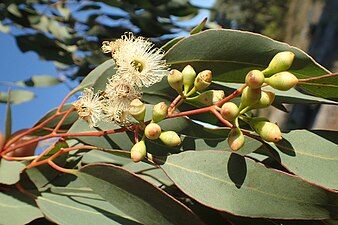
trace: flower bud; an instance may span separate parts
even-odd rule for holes
[[[234,128],[231,128],[230,132],[229,132],[227,141],[230,148],[235,151],[239,150],[244,144],[244,136],[241,130],[237,127],[232,127]]]
[[[198,91],[202,91],[208,87],[211,83],[212,79],[212,72],[209,70],[202,70],[197,76],[194,82],[194,86],[197,92]]]
[[[240,114],[242,114],[250,110],[254,109],[265,108],[271,105],[273,102],[275,98],[275,94],[274,92],[262,90],[261,95],[261,97],[259,101],[255,104],[247,107],[240,112]]]
[[[151,140],[155,140],[155,139],[159,138],[159,137],[161,133],[161,128],[158,124],[154,123],[151,123],[147,125],[144,131],[146,137]]]
[[[290,89],[295,86],[298,82],[298,78],[290,72],[285,71],[283,72],[277,73],[272,76],[268,78],[265,78],[265,82],[275,89],[283,91],[286,91]]]
[[[129,112],[137,121],[142,122],[144,121],[145,113],[146,113],[146,109],[145,104],[138,99],[135,99],[131,101],[130,106]]]
[[[6,155],[9,156],[14,157],[18,157],[33,156],[36,149],[38,145],[38,142],[33,142],[33,143],[26,145],[22,147],[17,148],[13,151],[7,153]],[[36,136],[28,135],[26,135],[24,136],[9,146],[11,148],[24,143],[32,140],[36,138]],[[9,141],[14,138],[15,138],[28,130],[29,129],[22,129],[18,131],[17,131],[9,137],[8,141]],[[5,140],[3,136],[3,141]]]
[[[225,95],[223,90],[210,90],[205,92],[204,92],[194,97],[185,99],[187,100],[187,101],[199,106],[210,106],[218,102],[223,99]]]
[[[291,66],[293,62],[295,55],[293,52],[287,51],[283,51],[285,52],[280,52],[276,54],[270,62],[268,66],[265,70],[262,71],[264,75],[265,74],[272,74],[288,70]]]
[[[165,145],[173,147],[177,146],[181,144],[181,140],[177,133],[173,131],[165,131],[161,133],[159,137],[160,139]]]
[[[244,88],[241,96],[241,100],[240,107],[238,108],[242,109],[246,107],[246,106],[250,106],[257,103],[260,100],[261,96],[261,88],[253,89],[248,86]]]
[[[193,87],[195,78],[196,77],[196,73],[192,66],[191,65],[187,65],[182,71],[183,78],[184,92],[185,94]]]
[[[227,102],[222,105],[220,113],[225,120],[232,121],[237,117],[239,113],[239,109],[237,105],[235,103],[231,102]]]
[[[271,142],[277,142],[281,140],[282,138],[281,132],[278,126],[275,124],[263,119],[259,118],[255,118],[249,122],[249,124],[253,130],[255,130],[256,133],[260,135],[260,136],[264,141]]]
[[[264,75],[261,71],[257,70],[251,70],[246,76],[245,81],[248,86],[253,89],[256,89],[261,87],[264,82]]]
[[[159,103],[155,105],[154,105],[152,113],[152,118],[153,122],[157,123],[158,122],[162,120],[167,116],[168,112],[168,106],[163,102],[161,102]]]
[[[180,94],[182,93],[183,80],[183,76],[181,72],[175,69],[171,70],[168,76],[168,82],[170,86],[174,89]]]
[[[144,159],[147,153],[146,150],[146,146],[144,141],[142,140],[138,142],[132,147],[131,151],[131,158],[134,162],[138,162]]]

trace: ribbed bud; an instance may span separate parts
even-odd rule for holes
[[[249,124],[253,130],[255,130],[256,133],[260,135],[260,136],[264,141],[271,142],[277,142],[281,140],[282,138],[281,132],[278,126],[275,124],[268,121],[267,122],[265,118],[255,118],[249,122]]]
[[[171,70],[168,76],[168,82],[170,86],[174,89],[180,94],[182,93],[183,80],[183,76],[181,72],[175,69]]]
[[[144,131],[145,135],[148,139],[153,140],[158,139],[161,133],[161,128],[158,124],[154,123],[151,123],[147,125]]]
[[[265,70],[261,71],[265,74],[273,74],[284,71],[288,70],[291,66],[293,62],[295,56],[293,52],[287,51],[283,51],[285,52],[280,52],[276,54],[270,62],[268,66]]]
[[[232,121],[237,117],[239,113],[239,109],[237,105],[235,103],[231,102],[227,102],[222,105],[221,110],[220,112],[222,116],[225,120]]]
[[[158,122],[162,120],[167,116],[168,112],[168,106],[163,102],[161,102],[159,103],[155,105],[154,105],[152,113],[152,118],[153,122],[157,123]]]
[[[257,70],[251,70],[246,76],[245,81],[248,86],[253,89],[256,89],[261,87],[264,82],[264,75],[261,71]]]
[[[160,139],[165,145],[173,147],[177,146],[181,144],[181,140],[177,133],[173,131],[165,131],[161,133],[159,137]]]
[[[135,99],[131,101],[130,106],[129,112],[137,121],[142,122],[144,121],[145,114],[146,112],[146,108],[144,103],[138,99]]]
[[[202,91],[206,89],[211,83],[212,79],[212,72],[209,70],[202,70],[197,76],[194,82],[194,86],[197,92],[198,91]]]
[[[234,128],[231,128],[230,132],[229,132],[227,141],[230,148],[235,151],[239,150],[244,144],[245,140],[244,141],[244,136],[241,130],[237,127],[232,127]]]
[[[246,107],[246,106],[250,106],[255,104],[260,100],[261,96],[261,88],[253,89],[247,86],[243,89],[241,97],[240,109],[242,109]]]
[[[196,78],[196,73],[192,66],[191,65],[187,65],[182,71],[183,78],[184,92],[184,93],[188,93],[191,88],[193,87],[195,78]]]
[[[144,159],[146,156],[147,155],[145,142],[144,141],[140,141],[138,142],[132,147],[131,152],[131,158],[134,162],[138,162]]]
[[[297,85],[298,81],[298,78],[290,72],[285,71],[283,72],[277,73],[272,76],[268,78],[265,78],[265,82],[275,89],[283,91],[286,91]]]
[[[210,91],[206,91],[194,97],[185,99],[187,100],[187,101],[199,106],[210,106],[218,102],[223,99],[225,95],[223,90],[208,90]]]

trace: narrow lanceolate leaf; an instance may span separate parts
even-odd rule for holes
[[[9,225],[27,224],[32,221],[43,216],[41,212],[36,206],[33,200],[26,195],[18,191],[2,191],[0,194],[0,210],[1,214],[0,219],[0,224]]]
[[[104,88],[108,78],[115,74],[115,63],[113,59],[110,59],[100,65],[90,72],[80,84],[77,88],[73,89],[71,93],[74,93],[84,88],[93,86],[95,83],[97,87],[94,88],[97,90],[104,90]]]
[[[165,58],[172,68],[181,69],[188,64],[192,65],[196,71],[201,71],[205,69],[210,69],[213,73],[213,80],[218,81],[244,83],[246,74],[251,70],[255,69],[262,70],[266,68],[275,54],[282,51],[292,51],[295,55],[295,59],[289,71],[293,73],[299,78],[306,78],[324,75],[330,72],[317,63],[308,55],[299,49],[258,34],[247,32],[223,29],[215,30],[211,29],[190,36],[182,40],[176,44],[166,53]],[[301,86],[304,90],[317,95],[318,91],[316,87],[310,86]],[[323,86],[319,92],[323,94],[326,87]]]
[[[56,85],[62,82],[63,81],[58,78],[53,76],[47,75],[35,75],[37,76],[32,76],[30,79],[22,81],[18,81],[14,83],[15,85],[19,86],[38,87],[46,87]]]
[[[330,99],[334,99],[338,102],[338,73],[335,73],[331,75],[323,76],[318,79],[314,79],[306,81],[300,81],[299,86],[300,87],[306,90],[310,88],[312,91],[311,93],[321,97]]]
[[[167,174],[182,191],[202,204],[221,211],[226,211],[230,213],[242,216],[289,219],[314,219],[337,218],[338,214],[338,194],[308,183],[297,177],[283,173],[273,169],[268,169],[263,165],[252,160],[238,155],[220,151],[189,151],[178,154],[168,156],[162,167]]]
[[[9,140],[8,139],[10,136],[12,132],[12,113],[11,109],[10,94],[11,94],[9,91],[7,102],[6,110],[5,125],[5,140]]]
[[[338,131],[331,131],[315,130],[311,131],[305,130],[294,130],[290,132],[283,134],[283,140],[271,145],[275,150],[271,149],[270,150],[275,158],[292,172],[304,179],[328,188],[338,190],[338,181],[337,177],[338,165]]]
[[[203,21],[190,31],[191,36],[193,34],[195,34],[201,31],[204,27],[207,21],[207,18],[204,18]]]
[[[135,219],[141,223],[150,225],[155,224],[195,224],[201,224],[200,220],[187,208],[183,205],[158,188],[132,173],[122,168],[106,164],[96,164],[89,166],[85,166],[78,172],[75,175],[84,180],[90,188],[104,199],[126,214]]]
[[[0,184],[12,185],[13,184],[17,183],[20,179],[20,175],[22,171],[25,167],[25,165],[23,162],[13,161],[9,161],[3,158],[0,161]]]

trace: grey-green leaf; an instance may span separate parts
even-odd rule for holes
[[[33,200],[26,195],[18,191],[2,191],[0,194],[0,210],[1,214],[0,219],[0,224],[6,225],[10,225],[27,224],[32,221],[38,218],[43,217],[43,215],[40,210],[36,206]]]
[[[263,165],[252,160],[236,154],[230,154],[223,151],[188,151],[182,153],[168,156],[162,167],[167,174],[182,191],[202,204],[221,211],[226,211],[237,215],[249,217],[279,218],[288,219],[312,219],[337,218],[338,214],[338,194],[306,182],[298,177],[267,168]]]
[[[12,91],[11,92],[10,99],[10,103],[13,104],[18,104],[29,101],[35,98],[35,94],[33,92],[24,90],[14,90]],[[4,92],[0,92],[0,103],[7,103],[8,93]]]
[[[155,224],[195,224],[193,225],[201,224],[200,220],[185,206],[161,190],[132,173],[122,168],[106,164],[95,164],[97,165],[86,166],[80,169],[80,171],[76,173],[77,176],[84,180],[91,189],[123,212],[141,223],[150,225]]]

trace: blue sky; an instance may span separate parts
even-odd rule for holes
[[[7,81],[12,82],[27,79],[34,75],[49,75],[58,77],[57,72],[52,62],[44,61],[40,60],[37,54],[33,52],[22,53],[16,45],[15,39],[11,36],[0,32],[0,54],[1,60],[0,64],[1,68],[1,72],[0,81]],[[31,101],[16,105],[12,105],[13,131],[30,127],[47,112],[54,107],[56,107],[63,99],[70,90],[63,83],[52,87],[30,88],[26,89],[32,91],[36,94],[36,98]],[[5,104],[0,104],[0,128],[2,132],[4,130],[4,126],[6,106]],[[8,87],[4,86],[0,86],[0,91],[7,91]],[[12,90],[17,89],[19,87],[13,87]]]
[[[22,53],[18,48],[16,44],[15,38],[7,34],[0,32],[0,64],[1,68],[0,77],[0,81],[12,82],[29,79],[31,77],[35,75],[49,75],[57,77],[59,76],[52,62],[40,60],[37,54],[33,52]],[[28,88],[26,89],[32,91],[36,94],[36,98],[31,101],[16,105],[12,105],[12,119],[13,117],[12,128],[13,132],[24,128],[28,128],[33,126],[35,122],[51,109],[59,105],[59,104],[67,94],[69,92],[69,88],[63,84],[50,87]],[[197,24],[203,20],[203,18],[208,16],[208,10],[200,10],[200,14],[195,18],[186,22],[182,22],[182,25],[190,26],[192,24]],[[6,104],[0,104],[0,131],[4,131]],[[209,7],[213,4],[214,0],[210,1],[193,0],[192,3],[199,6]],[[0,85],[0,91],[5,91],[6,93],[9,87]],[[70,101],[76,100],[76,97],[72,97]],[[77,83],[70,84],[75,87]],[[13,87],[12,90],[17,89],[19,87]]]

